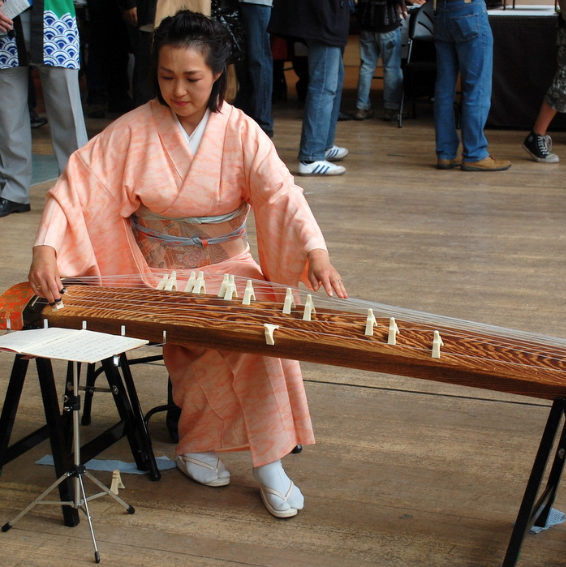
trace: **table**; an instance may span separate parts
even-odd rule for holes
[[[489,18],[494,38],[494,60],[492,104],[487,123],[487,127],[503,127],[530,130],[535,121],[545,94],[552,81],[556,67],[556,15],[553,6],[521,6],[516,9],[498,9],[489,11]],[[566,116],[558,114],[552,123],[552,129],[566,129]]]

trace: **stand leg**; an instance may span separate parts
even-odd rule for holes
[[[50,437],[56,476],[61,479],[71,467],[70,458],[67,441],[62,424],[62,420],[51,363],[48,359],[37,358],[36,361],[45,414]],[[65,525],[71,527],[78,525],[79,521],[78,511],[63,504],[62,511]],[[60,498],[62,502],[73,501],[75,496],[71,480],[69,482],[59,483]]]
[[[10,378],[0,419],[0,472],[7,460],[7,452],[23,387],[25,378],[29,364],[29,360],[17,355],[15,359]]]
[[[161,476],[155,459],[150,436],[135,386],[128,361],[125,352],[120,357],[121,363],[122,373],[129,398],[140,446],[144,454],[144,458],[150,473],[150,478],[153,482],[160,480]]]
[[[85,470],[84,475],[88,477],[91,481],[104,491],[107,495],[111,497],[115,500],[125,508],[129,514],[135,514],[135,509],[114,493],[105,485],[95,477]],[[90,497],[91,500],[94,497]]]
[[[566,400],[560,399],[554,401],[545,428],[519,511],[502,567],[514,567],[519,558],[520,550],[526,533],[532,525],[532,520],[535,513],[535,504],[538,492],[540,488],[545,470],[559,425],[566,406]]]
[[[151,480],[159,480],[160,476],[149,439],[149,435],[145,426],[142,413],[133,387],[127,387],[112,359],[101,361],[113,392],[114,399],[121,419],[125,421],[127,438],[138,469],[145,471],[149,469],[151,474]],[[133,383],[126,359],[122,370],[124,374]],[[134,395],[134,406],[128,395]]]
[[[9,521],[2,527],[2,531],[6,532],[13,527],[14,524],[37,505],[40,504],[46,504],[43,500],[48,494],[58,486],[69,478],[70,473],[66,473],[58,479],[34,500],[13,519]],[[73,505],[73,502],[55,502],[52,504],[64,504]]]
[[[80,485],[80,491],[82,496],[83,506],[83,510],[87,518],[88,523],[94,548],[95,562],[100,564],[100,555],[98,549],[91,517],[90,512],[88,505],[88,499],[86,496],[82,475],[77,475],[78,481]]]
[[[95,364],[88,364],[87,368],[87,372],[85,386],[85,392],[84,403],[83,408],[82,425],[90,425],[91,421],[92,401],[93,400],[95,384],[97,375],[95,369]]]
[[[564,467],[565,463],[566,449],[566,423],[565,423],[557,446],[554,461],[548,477],[546,488],[538,501],[533,516],[535,519],[534,525],[541,527],[545,526],[551,509],[554,502]],[[566,402],[565,400],[564,410],[566,413]]]

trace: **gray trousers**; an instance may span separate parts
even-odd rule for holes
[[[29,204],[32,173],[32,141],[28,103],[28,67],[17,67],[8,69],[0,69],[0,90],[2,94],[0,106],[0,186],[4,185],[0,197],[19,203]],[[78,76],[78,70],[41,65],[36,65],[40,76],[45,104],[51,132],[51,139],[60,174],[64,169],[70,155],[88,141],[80,95]]]

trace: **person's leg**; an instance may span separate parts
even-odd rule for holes
[[[370,92],[376,66],[379,58],[379,47],[375,37],[375,34],[367,30],[361,30],[360,33],[359,45],[361,62],[357,88],[356,110],[370,111],[371,107]]]
[[[235,100],[243,104],[240,107],[254,119],[267,134],[271,135],[273,131],[272,104],[273,80],[273,64],[271,52],[270,37],[267,30],[271,13],[271,7],[245,3],[240,3],[240,11],[246,34],[247,42],[247,59],[242,64],[247,66],[247,72],[244,76],[249,82],[241,96]],[[241,99],[245,96],[250,98],[247,103]]]
[[[308,44],[309,85],[305,104],[299,155],[300,160],[305,162],[324,161],[329,139],[333,141],[339,109],[341,87],[343,78],[342,55],[340,48],[330,46],[309,39]]]
[[[88,115],[94,118],[102,118],[106,109],[113,112],[125,112],[131,108],[131,101],[128,94],[129,82],[127,71],[129,60],[129,42],[127,25],[122,18],[117,2],[113,0],[87,0],[89,16],[88,27],[89,49],[86,72],[88,91],[87,102],[89,106]]]
[[[451,19],[455,30],[456,49],[460,65],[462,94],[461,115],[461,130],[463,150],[463,162],[478,162],[484,160],[489,154],[487,149],[488,143],[484,133],[484,129],[491,103],[493,60],[493,38],[484,3],[473,3],[465,6],[465,11],[459,12],[459,17]]]
[[[535,133],[542,136],[545,136],[549,126],[552,121],[558,112],[553,108],[544,100],[532,130]]]
[[[459,142],[453,108],[456,90],[456,83],[459,71],[458,62],[454,46],[452,42],[436,39],[435,43],[437,58],[437,74],[435,88],[434,111],[434,118],[436,142],[436,151],[438,159],[451,161],[457,158]]]
[[[556,114],[566,112],[566,28],[562,24],[557,31],[557,65],[553,81],[545,96],[535,123],[531,131],[524,140],[522,147],[535,161],[542,163],[559,163],[558,155],[551,153],[552,147],[552,140],[547,131]]]
[[[150,66],[152,39],[152,33],[141,31],[139,28],[128,25],[127,28],[131,46],[134,57],[134,67],[132,84],[133,104],[134,108],[143,105],[154,97],[153,88],[150,77]]]
[[[559,163],[559,155],[551,153],[552,147],[552,138],[546,133],[549,126],[558,111],[547,102],[549,91],[544,99],[536,121],[531,132],[526,137],[522,145],[523,149],[531,156],[534,161],[541,163]]]
[[[128,73],[130,46],[127,25],[122,16],[120,9],[116,0],[96,0],[103,4],[105,15],[105,45],[103,50],[105,67],[108,74],[108,112],[124,113],[132,109],[132,101],[129,94],[130,84]]]
[[[89,17],[87,23],[88,45],[88,56],[86,60],[86,70],[87,96],[88,112],[94,118],[104,117],[104,113],[108,99],[108,73],[106,68],[104,55],[105,51],[105,41],[110,40],[107,36],[109,32],[105,25],[105,12],[103,7],[98,0],[87,0],[87,6]]]
[[[246,35],[246,58],[235,63],[235,67],[238,84],[238,90],[235,98],[233,104],[247,114],[252,117],[255,106],[254,96],[255,96],[248,62],[249,52],[253,49],[255,37],[251,36],[251,31],[247,28],[252,25],[253,13],[245,8],[252,6],[241,2],[239,6],[240,19]]]
[[[335,91],[327,139],[326,141],[325,154],[326,159],[329,159],[328,152],[334,148],[334,143],[338,119],[340,112],[341,100],[345,73],[343,61],[343,49],[339,49],[339,54],[336,62],[337,70],[336,83],[334,87]],[[340,157],[332,157],[336,160],[341,159],[347,155],[348,152],[345,148]]]
[[[78,76],[78,70],[39,65],[38,70],[42,81],[44,100],[51,128],[51,138],[60,173],[64,170],[70,155],[88,142],[88,137],[85,125],[80,95]]]
[[[30,119],[28,105],[28,66],[0,70],[0,91],[2,95],[2,104],[0,104],[0,183],[4,184],[0,198],[16,203],[27,205],[29,210],[29,194],[32,176],[32,153]]]
[[[380,34],[381,54],[383,62],[384,72],[384,109],[399,110],[403,88],[403,75],[401,67],[401,51],[402,45],[401,28],[398,28],[388,33]]]
[[[522,147],[534,160],[540,163],[559,163],[558,155],[551,153],[552,147],[552,140],[547,131],[552,121],[558,112],[566,112],[566,31],[565,27],[559,27],[557,41],[558,46],[557,59],[557,67],[552,84],[546,93],[533,128],[524,140]]]
[[[30,112],[36,108],[37,104],[37,97],[36,93],[34,80],[31,67],[28,67],[28,105]]]
[[[551,122],[557,113],[566,113],[566,26],[559,26],[557,34],[557,65],[553,81],[545,96],[538,116],[533,128],[534,133],[545,136]]]
[[[164,358],[171,377],[174,401],[182,410],[179,422],[179,442],[176,449],[178,468],[192,479],[208,486],[222,486],[229,483],[230,475],[216,452],[250,449],[254,468],[253,476],[260,484],[261,497],[269,512],[279,518],[292,517],[303,507],[304,499],[302,494],[285,473],[280,460],[298,444],[312,444],[314,440],[300,369],[298,362],[201,348],[167,345],[164,349]]]

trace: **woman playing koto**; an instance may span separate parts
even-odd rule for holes
[[[60,299],[61,277],[137,274],[142,278],[176,270],[178,279],[187,278],[194,268],[207,274],[226,274],[296,286],[301,282],[317,291],[322,286],[329,296],[348,297],[339,274],[330,263],[323,236],[300,189],[277,154],[273,144],[254,121],[224,101],[227,83],[226,64],[231,45],[220,24],[200,14],[184,11],[165,19],[155,32],[154,51],[156,99],[118,119],[72,156],[64,173],[50,191],[34,247],[29,279],[34,292],[52,302]],[[162,351],[173,387],[173,400],[182,409],[179,424],[179,442],[176,448],[178,469],[195,481],[213,487],[228,485],[230,474],[217,454],[228,451],[249,450],[262,499],[270,514],[283,518],[293,516],[304,507],[304,497],[282,468],[281,459],[297,445],[314,444],[311,421],[298,362],[218,350],[167,344]],[[245,234],[245,220],[251,206],[255,216],[259,264],[252,258]]]

